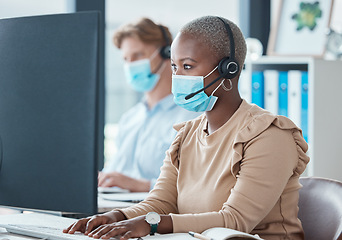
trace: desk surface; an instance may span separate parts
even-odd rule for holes
[[[106,212],[116,208],[123,208],[131,206],[135,204],[136,203],[130,202],[116,201],[104,199],[101,194],[99,194],[98,199],[98,211],[99,213],[104,212]],[[0,228],[0,240],[18,240],[22,239],[31,240],[33,239],[37,240],[37,238],[27,237],[19,235],[8,233],[5,228]],[[9,219],[11,215],[20,213],[21,211],[20,210],[12,209],[13,208],[0,207],[0,219],[2,219],[6,218],[6,214],[7,215]],[[106,194],[106,196],[110,196],[112,194]],[[116,194],[120,195],[120,193],[113,193]],[[149,193],[146,193],[146,197],[147,195]],[[126,194],[128,193],[123,193]]]
[[[60,229],[60,234],[66,226],[70,226],[70,224],[74,223],[76,219],[62,217],[49,214],[37,213],[30,213],[26,214],[18,214],[0,215],[0,224],[4,225],[13,224],[19,225],[24,224],[41,227],[40,226],[56,228]],[[173,234],[157,234],[153,236],[146,236],[141,239],[148,240],[161,240],[159,239],[168,240],[191,240],[195,239],[186,233],[175,233]],[[20,240],[18,239],[25,240],[38,240],[39,238],[28,237],[21,235],[8,233],[4,228],[0,228],[0,240]],[[75,239],[89,239],[89,237],[83,236],[75,236]]]
[[[105,212],[110,211],[116,208],[123,208],[128,207],[134,205],[134,203],[130,202],[125,202],[117,201],[107,200],[102,198],[100,194],[98,197],[98,212],[101,213]]]
[[[131,206],[135,204],[136,203],[129,202],[125,202],[109,200],[104,199],[101,195],[102,194],[99,194],[98,199],[98,212],[101,213],[109,211],[116,208],[123,208]],[[23,239],[30,240],[34,239],[37,240],[37,238],[26,237],[24,236],[8,233],[4,228],[0,228],[0,240],[18,240]],[[13,209],[12,208],[0,207],[0,216],[6,217],[4,216],[6,215],[10,216],[8,215],[17,214],[21,212],[21,211]],[[108,193],[107,196],[109,196]],[[114,193],[117,194],[119,193]],[[147,192],[146,195],[147,197]]]
[[[99,193],[98,196],[98,213],[105,212],[112,210],[116,208],[123,208],[131,206],[135,204],[135,203],[144,199],[148,196],[148,192],[141,192],[135,193],[137,192],[131,193],[124,192],[122,193]]]
[[[23,224],[43,226],[50,227],[54,227],[62,229],[74,222],[75,222],[75,219],[65,218],[58,216],[49,214],[39,213],[29,213],[25,214],[16,214],[0,215],[0,224],[16,224],[20,225]],[[40,238],[27,237],[23,235],[8,233],[5,228],[0,228],[0,240],[7,240],[30,239],[34,239],[36,240]]]

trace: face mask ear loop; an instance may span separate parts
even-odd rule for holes
[[[167,62],[163,61],[160,67],[159,68],[158,70],[157,68],[156,74],[160,74],[164,69],[166,67],[166,63]]]
[[[204,75],[204,79],[211,75],[218,67],[217,65],[214,69],[205,76]]]
[[[221,82],[215,89],[212,93],[211,95],[212,97],[214,93],[218,90],[220,86],[224,83],[225,79],[224,78]]]
[[[159,49],[156,49],[149,58],[150,61],[154,59],[158,54],[159,53]]]
[[[156,70],[155,69],[155,73],[154,71],[151,73],[159,74],[159,72],[160,72],[165,68],[165,64],[166,62],[162,59],[160,64],[158,66]],[[159,52],[159,49],[156,49],[149,59],[150,63],[151,63],[151,62]],[[152,72],[152,69],[151,70]]]

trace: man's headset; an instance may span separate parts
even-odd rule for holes
[[[235,77],[238,73],[239,69],[239,65],[235,59],[235,45],[232,31],[229,25],[222,18],[218,17],[217,17],[224,25],[226,29],[229,38],[230,44],[230,56],[221,59],[218,65],[218,71],[220,76],[215,79],[210,83],[206,86],[199,90],[184,97],[187,100],[191,98],[197,94],[203,91],[211,86],[219,80],[223,78],[231,79]]]
[[[161,47],[160,52],[160,56],[164,59],[170,59],[170,57],[171,41],[168,36],[166,32],[164,27],[160,25],[159,24],[159,28],[160,28],[164,39],[166,44],[164,45],[166,46]]]

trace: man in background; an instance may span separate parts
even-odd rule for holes
[[[115,156],[99,175],[99,187],[112,187],[114,186],[134,192],[146,192],[153,188],[156,180],[158,178],[165,154],[165,152],[171,144],[176,134],[172,126],[176,123],[182,122],[196,117],[200,114],[185,110],[174,103],[171,91],[172,82],[171,77],[170,48],[172,37],[169,29],[165,26],[156,24],[151,20],[147,18],[142,18],[135,22],[126,24],[120,27],[115,33],[113,39],[115,46],[121,50],[125,63],[124,67],[126,78],[131,87],[137,91],[145,93],[143,99],[121,117],[118,127],[118,135],[116,141],[118,150]]]

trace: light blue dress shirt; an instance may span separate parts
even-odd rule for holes
[[[174,124],[186,121],[197,117],[201,113],[192,112],[185,110],[174,103],[172,93],[157,103],[151,110],[144,101],[140,102],[123,115],[119,121],[118,130],[118,135],[116,138],[117,151],[115,157],[108,163],[103,171],[106,172],[116,171],[128,176],[139,179],[141,178],[151,180],[151,189],[152,189],[160,173],[160,167],[162,166],[166,151],[170,146],[176,134],[176,130],[172,129]]]

